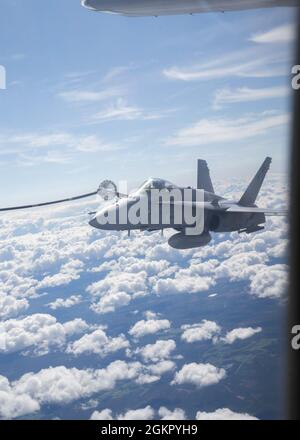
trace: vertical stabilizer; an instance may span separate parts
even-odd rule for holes
[[[258,171],[241,198],[239,202],[240,205],[245,206],[252,206],[254,205],[266,175],[270,167],[272,160],[270,157],[267,157]]]
[[[214,189],[211,181],[209,169],[206,161],[200,159],[198,160],[197,181],[197,189],[201,189],[211,193],[214,193]]]

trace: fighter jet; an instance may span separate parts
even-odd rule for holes
[[[236,231],[240,233],[244,232],[248,234],[263,230],[266,220],[266,216],[277,215],[286,215],[286,211],[258,208],[255,203],[264,180],[271,163],[271,158],[267,157],[239,201],[228,200],[215,193],[206,161],[198,159],[197,188],[185,187],[180,187],[163,179],[153,178],[148,179],[137,191],[128,196],[121,195],[119,200],[96,213],[89,223],[93,227],[104,230],[125,230],[129,231],[138,229],[142,231],[152,231],[168,229],[172,228],[178,232],[170,238],[168,242],[171,247],[178,249],[188,249],[207,245],[212,239],[211,232],[220,233]],[[141,200],[145,200],[145,205],[148,209],[148,220],[134,224],[130,220],[130,214],[122,223],[120,220],[121,214],[125,207],[127,212],[139,202],[139,208]],[[199,224],[201,228],[200,234],[188,233],[186,231],[195,225],[196,219],[192,216],[192,222],[186,223],[183,213],[185,208],[192,208],[194,215],[198,215],[203,220]],[[161,200],[153,199],[152,191],[158,191],[162,194],[175,194],[174,198],[162,196]],[[153,216],[151,210],[156,209],[158,204],[158,220],[153,221]],[[167,208],[169,223],[164,220],[163,208]],[[181,220],[176,220],[176,207],[178,216]],[[106,221],[110,218],[114,221]],[[186,191],[187,197],[183,196]]]
[[[299,0],[82,0],[81,2],[84,7],[96,11],[134,17],[145,16],[156,16],[168,15],[191,14],[209,12],[223,12],[262,8],[277,7],[299,6]]]
[[[206,246],[212,239],[211,233],[223,233],[235,231],[248,234],[263,230],[267,216],[287,215],[287,211],[277,210],[257,207],[255,203],[271,163],[271,158],[267,157],[239,200],[229,200],[215,193],[206,161],[199,159],[197,173],[197,187],[181,187],[161,178],[150,178],[135,191],[128,195],[118,192],[116,185],[111,180],[104,180],[97,191],[66,199],[32,205],[20,206],[0,209],[1,212],[32,208],[77,200],[98,194],[108,203],[98,211],[89,213],[92,217],[89,222],[90,226],[107,231],[127,231],[129,236],[132,230],[153,232],[171,229],[177,232],[168,239],[169,245],[176,249],[188,249]]]

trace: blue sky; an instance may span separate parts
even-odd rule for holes
[[[116,181],[127,179],[132,186],[152,175],[187,184],[195,183],[195,161],[199,156],[209,161],[213,175],[222,178],[250,177],[267,154],[274,157],[272,172],[285,172],[288,155],[289,75],[292,58],[294,9],[263,10],[237,13],[136,19],[93,13],[82,8],[78,0],[53,0],[49,2],[3,0],[1,4],[0,25],[0,62],[7,71],[7,90],[0,92],[0,166],[1,204],[36,201],[93,190],[103,179],[110,178]]]

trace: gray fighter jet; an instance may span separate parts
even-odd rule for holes
[[[255,203],[264,180],[271,163],[271,158],[267,157],[252,180],[244,193],[238,201],[226,199],[215,193],[206,161],[198,159],[197,188],[177,186],[163,179],[155,178],[150,178],[137,190],[128,195],[118,192],[116,185],[111,181],[107,180],[102,183],[97,191],[66,199],[31,205],[20,206],[0,209],[0,212],[39,207],[77,200],[99,194],[108,203],[98,211],[90,213],[92,217],[88,223],[93,227],[107,231],[128,231],[128,235],[134,230],[153,232],[168,229],[173,229],[178,232],[167,241],[171,247],[178,249],[189,249],[207,245],[212,240],[211,233],[237,232],[248,234],[263,230],[267,216],[287,215],[287,211],[277,210],[257,207]],[[188,211],[190,215],[186,216],[184,211]]]
[[[209,12],[222,12],[273,7],[282,6],[286,7],[291,6],[299,6],[299,0],[82,0],[81,2],[84,7],[96,11],[135,17],[142,16],[157,16],[166,15],[189,14]]]
[[[169,245],[177,249],[188,249],[207,245],[211,240],[211,232],[229,232],[236,231],[240,233],[244,232],[248,234],[262,230],[266,221],[266,216],[287,215],[287,211],[282,211],[263,208],[258,208],[255,204],[259,192],[271,163],[271,158],[267,157],[239,201],[228,200],[215,193],[206,161],[198,160],[197,188],[182,188],[162,179],[150,178],[135,192],[128,196],[117,194],[120,198],[117,202],[110,205],[97,212],[89,224],[96,228],[106,230],[130,230],[152,231],[168,229],[172,228],[178,232],[169,239]],[[120,221],[121,210],[126,206],[126,211],[145,198],[148,209],[148,221],[132,224],[129,213],[124,222]],[[182,211],[187,207],[194,209],[198,207],[198,215],[203,217],[201,233],[197,235],[185,233],[194,223],[185,223]],[[150,194],[153,190],[160,191],[160,194],[176,192],[183,195],[181,197],[167,197],[150,202]],[[163,221],[162,209],[168,205],[169,224]],[[159,217],[153,222],[152,210],[158,205]],[[179,216],[183,219],[180,223],[176,220],[175,207],[179,208]],[[183,196],[184,191],[188,192],[187,198]],[[114,220],[109,223],[109,218]],[[202,195],[197,198],[198,193]]]

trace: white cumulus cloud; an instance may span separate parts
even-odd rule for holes
[[[92,307],[94,311],[101,314],[111,312],[118,308],[128,304],[133,298],[146,295],[148,293],[147,284],[147,273],[144,271],[133,274],[124,272],[118,273],[113,272],[108,274],[105,278],[88,286],[87,291],[89,293],[93,296],[95,302]],[[96,299],[100,297],[98,301]]]
[[[234,412],[227,408],[222,408],[212,412],[202,412],[198,411],[196,416],[196,420],[258,420],[257,418],[246,413],[240,413]]]
[[[196,386],[200,388],[211,385],[216,384],[221,380],[225,378],[226,374],[225,370],[222,368],[218,368],[212,364],[206,363],[207,364],[193,362],[189,364],[185,364],[180,371],[176,373],[172,382],[170,383],[173,385],[191,384]]]
[[[221,328],[216,322],[207,320],[201,321],[203,322],[190,325],[184,325],[180,328],[184,331],[181,336],[181,339],[189,343],[196,342],[194,341],[211,340],[215,336],[219,335]]]
[[[79,355],[85,353],[92,353],[99,354],[102,358],[109,354],[125,348],[129,347],[129,343],[126,339],[124,335],[120,335],[114,338],[106,335],[105,331],[101,329],[98,329],[93,332],[89,334],[86,334],[79,339],[69,344],[66,351],[75,355]]]
[[[149,319],[145,320],[142,320],[135,323],[131,328],[128,333],[135,338],[140,338],[146,335],[153,334],[154,334],[163,330],[168,330],[171,326],[171,324],[169,320],[165,319]]]
[[[186,420],[186,418],[187,418],[184,410],[179,408],[176,408],[172,411],[165,407],[160,407],[158,413],[162,421],[163,420]]]
[[[0,419],[10,419],[20,417],[27,414],[33,413],[39,410],[40,406],[38,402],[25,393],[16,392],[7,379],[6,377],[0,376]]]
[[[29,304],[27,300],[28,299],[22,298],[24,299],[16,299],[15,297],[6,295],[7,294],[0,294],[0,318],[5,319],[16,316],[17,315],[21,312],[25,311],[28,308]]]
[[[287,265],[283,264],[276,264],[278,265],[266,266],[261,268],[251,279],[250,288],[252,294],[261,298],[278,298],[286,293],[288,286],[288,269]]]
[[[145,406],[147,407],[131,410],[133,409],[128,410],[124,413],[113,416],[113,413],[111,409],[106,409],[98,411],[94,411],[91,416],[89,420],[154,420],[152,419],[158,420],[159,418],[162,420],[186,420],[186,416],[185,411],[179,408],[175,408],[174,410],[170,410],[165,407],[160,407],[157,412],[149,405]]]
[[[261,327],[254,328],[250,327],[246,327],[248,328],[237,328],[230,331],[226,333],[226,337],[220,338],[220,340],[228,344],[232,344],[233,343],[237,340],[242,340],[247,339],[262,331]]]
[[[133,410],[129,410],[123,414],[118,415],[117,418],[119,420],[150,420],[154,419],[154,415],[155,415],[153,408],[148,405],[144,408]]]
[[[81,319],[76,319],[63,324],[58,322],[55,317],[45,314],[34,314],[21,319],[11,319],[0,323],[0,352],[9,353],[32,348],[36,354],[44,354],[48,352],[51,346],[61,347],[65,344],[68,337],[72,335],[85,331],[89,328],[88,324]]]
[[[81,295],[73,295],[68,298],[64,299],[62,298],[58,298],[54,301],[48,304],[49,307],[53,310],[59,309],[62,308],[69,308],[80,303],[82,299]]]
[[[112,410],[108,409],[105,409],[101,411],[94,411],[91,416],[90,419],[91,420],[105,420],[103,421],[113,420]]]
[[[171,354],[176,348],[176,344],[174,340],[158,340],[153,344],[149,344],[143,347],[136,350],[136,353],[140,354],[146,362],[147,361],[158,362],[158,361],[169,358]]]

